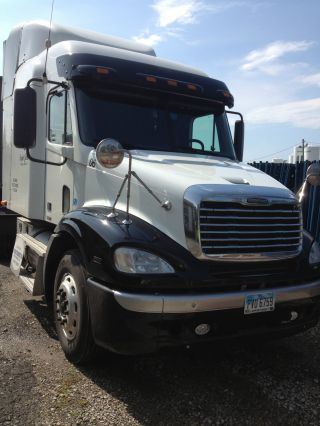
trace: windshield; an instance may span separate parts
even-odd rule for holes
[[[214,114],[207,104],[181,102],[173,101],[167,98],[161,100],[151,96],[132,96],[107,93],[99,90],[76,88],[76,95],[80,134],[83,144],[96,147],[102,139],[111,138],[118,140],[125,149],[138,149],[177,152],[184,152],[227,157],[235,160],[233,145],[228,122],[225,113]]]

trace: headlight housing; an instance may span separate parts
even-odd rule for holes
[[[138,249],[127,247],[121,247],[116,249],[114,253],[114,261],[116,269],[121,272],[132,274],[169,274],[175,272],[172,266],[167,262],[160,257],[150,252]]]
[[[316,266],[314,265],[320,264],[320,247],[319,245],[315,240],[314,243],[313,243],[309,253],[309,264],[312,266]]]

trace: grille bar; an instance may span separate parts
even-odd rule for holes
[[[263,213],[292,213],[290,210],[283,210],[257,209],[249,209],[245,208],[241,209],[232,208],[228,208],[227,211],[230,212],[238,212]],[[226,210],[227,209],[215,208],[201,208],[202,213],[203,212],[207,211],[212,212],[225,212]],[[294,214],[295,213],[299,214],[299,211],[295,210],[297,211],[293,211]]]
[[[294,224],[262,224],[264,223],[259,224],[253,223],[245,224],[225,223],[203,223],[200,225],[212,227],[217,227],[234,226],[235,228],[240,227],[255,227],[259,228],[268,227],[297,227],[302,230],[302,225],[296,223]]]
[[[241,234],[245,234],[243,233],[250,234],[267,234],[267,235],[271,234],[275,234],[279,235],[279,230],[273,231],[267,230],[269,231],[239,231],[235,230],[229,231],[226,230],[222,231],[216,231],[218,230],[212,231],[207,230],[205,231],[201,231],[201,234],[229,234],[227,235],[233,234],[237,234],[235,235]],[[296,235],[298,231],[296,230],[283,230],[282,229],[281,234],[290,234],[295,233]]]
[[[263,241],[279,241],[279,238],[260,238],[256,237],[258,238],[203,238],[202,241],[205,242],[209,241],[224,242],[229,242],[238,241],[242,242],[251,241],[258,241],[258,242],[262,240]],[[294,237],[286,237],[286,240],[296,240],[298,239],[300,243],[300,236],[296,236]]]
[[[261,248],[265,248],[284,247],[295,247],[299,246],[299,242],[298,244],[284,244],[260,245],[244,245],[246,246],[238,245],[228,246],[225,248],[230,249],[241,249],[246,248],[246,249],[250,248],[254,249]],[[210,249],[213,247],[211,246],[202,246],[202,248],[206,249]]]
[[[215,215],[214,217],[212,216],[202,216],[204,215],[200,216],[200,220],[203,219],[212,219],[217,220],[215,219],[230,220],[253,220],[251,219],[258,220],[292,220],[296,221],[299,216],[299,215],[291,217],[289,216],[238,216],[219,216]]]

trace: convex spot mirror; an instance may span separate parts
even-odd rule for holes
[[[13,136],[14,145],[18,148],[31,148],[35,146],[36,142],[36,94],[35,90],[28,86],[28,87],[21,89],[16,89],[14,95],[14,111],[13,130],[14,138]]]
[[[320,163],[314,163],[310,165],[307,170],[306,179],[308,183],[314,186],[320,186]]]
[[[124,156],[124,151],[122,146],[119,142],[114,139],[104,139],[100,141],[96,149],[96,158],[100,165],[106,168],[112,169],[118,167],[122,163]]]

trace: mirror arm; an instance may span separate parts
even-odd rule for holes
[[[63,161],[60,163],[56,163],[48,161],[44,161],[44,160],[37,159],[31,156],[29,149],[30,148],[26,148],[26,152],[27,158],[31,161],[42,164],[52,165],[56,166],[60,166],[64,165],[67,161],[67,160],[66,156]]]
[[[226,113],[229,114],[237,115],[239,116],[241,121],[243,122],[244,121],[243,119],[243,115],[239,112],[231,111],[227,110]]]
[[[69,85],[65,82],[60,82],[49,80],[45,81],[48,83],[57,85],[58,87],[60,86],[65,89],[68,89],[69,87]],[[41,78],[32,78],[27,82],[27,86],[30,87],[30,84],[33,82],[39,82],[44,83],[44,80]]]

